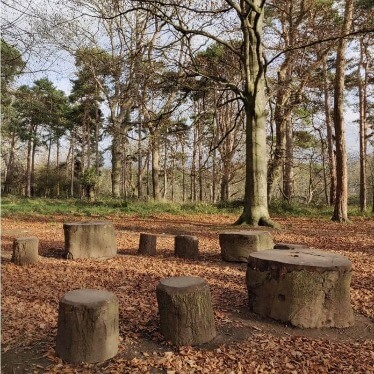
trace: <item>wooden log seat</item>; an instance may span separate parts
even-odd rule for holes
[[[139,243],[138,254],[143,255],[148,255],[153,256],[151,255],[156,255],[157,243],[157,235],[155,234],[145,233],[141,233],[140,236]]]
[[[118,352],[119,336],[119,307],[117,297],[112,293],[104,290],[88,289],[78,289],[66,293],[61,300],[59,304],[57,336],[56,343],[56,353],[58,357],[70,363],[89,363],[102,362],[115,356]]]
[[[202,277],[181,276],[162,279],[157,286],[156,290],[160,319],[160,329],[165,338],[176,345],[197,345],[211,341],[216,335],[215,325],[210,290],[208,284]]]
[[[176,235],[175,238],[174,253],[176,257],[184,258],[189,259],[196,259],[198,256],[199,249],[198,248],[198,239],[196,236],[186,235]]]
[[[39,256],[38,255],[38,250],[39,242],[38,238],[34,236],[28,237],[19,237],[14,239],[13,244],[13,251],[11,261],[17,265],[21,265],[37,264]]]
[[[262,316],[289,323],[300,328],[336,327],[341,328],[353,325],[354,319],[350,298],[351,263],[346,257],[333,253],[309,249],[293,250],[280,250],[275,249],[251,253],[249,257],[246,278],[250,310]]]
[[[272,238],[269,232],[257,230],[251,231],[240,231],[224,232],[219,235],[219,240],[222,260],[236,262],[247,262],[249,255],[253,252],[270,249],[273,249],[274,245]]]
[[[117,251],[114,226],[110,221],[90,221],[88,222],[78,222],[64,223],[65,249],[65,256],[70,259],[92,258],[101,259],[111,258],[117,255]]]

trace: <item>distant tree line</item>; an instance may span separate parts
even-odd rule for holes
[[[287,202],[324,203],[334,206],[333,220],[348,221],[347,207],[349,194],[358,194],[361,212],[367,210],[368,201],[374,200],[373,30],[374,8],[370,1],[323,1],[241,1],[225,0],[213,2],[189,1],[108,1],[104,0],[82,1],[70,0],[43,15],[30,5],[35,33],[31,36],[36,48],[47,44],[74,56],[76,69],[70,94],[63,93],[46,75],[29,86],[18,83],[27,66],[22,46],[18,42],[15,24],[8,24],[1,41],[2,192],[29,196],[94,198],[96,194],[109,194],[117,198],[218,202],[243,201],[245,208],[237,223],[272,225],[267,205],[278,198]],[[358,157],[348,165],[344,108],[348,102],[357,117]],[[105,156],[110,153],[110,172],[104,166]]]

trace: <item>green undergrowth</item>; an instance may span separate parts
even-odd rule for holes
[[[91,201],[76,199],[23,198],[11,196],[7,196],[1,198],[1,214],[3,217],[22,216],[31,216],[36,214],[45,215],[67,215],[103,217],[103,216],[123,214],[135,214],[146,217],[153,214],[168,213],[177,215],[188,214],[233,214],[239,216],[242,210],[242,203],[239,201],[213,204],[209,203],[187,203],[165,202],[143,201],[127,201],[120,199],[106,198]],[[333,208],[328,206],[319,206],[293,205],[282,202],[276,202],[270,205],[270,212],[271,216],[323,218],[329,219],[331,217]],[[363,215],[356,206],[351,206],[349,210],[349,216],[353,217],[358,216],[369,217],[373,217],[371,210]]]

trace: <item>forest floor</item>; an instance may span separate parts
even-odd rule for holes
[[[272,320],[260,318],[247,310],[248,297],[245,282],[246,264],[221,262],[217,233],[230,228],[235,219],[235,215],[182,215],[159,214],[145,217],[133,215],[111,215],[104,218],[114,222],[119,256],[105,261],[83,260],[67,260],[62,257],[64,244],[62,225],[65,221],[83,220],[75,216],[47,216],[39,215],[2,219],[2,352],[1,373],[243,373],[280,372],[301,373],[374,373],[374,278],[373,274],[374,220],[355,218],[351,224],[339,224],[323,219],[274,217],[283,228],[271,231],[275,242],[287,242],[305,244],[311,247],[335,252],[348,257],[352,262],[354,271],[351,286],[351,299],[356,321],[355,326],[344,329],[298,329]],[[115,293],[120,303],[120,352],[112,359],[100,364],[67,365],[54,354],[59,299],[67,292],[78,288],[92,288],[105,289]],[[196,347],[175,347],[164,341],[158,330],[158,312],[155,289],[160,279],[180,275],[200,276],[206,279],[211,290],[218,335],[212,342]],[[176,259],[173,254],[173,239],[167,235],[159,237],[156,257],[137,256],[139,232],[148,232],[160,234],[193,234],[199,238],[200,259],[196,260]],[[17,266],[10,262],[14,236],[35,235],[40,239],[38,265]]]

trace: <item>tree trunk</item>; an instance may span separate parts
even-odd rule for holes
[[[256,7],[259,7],[260,13],[256,13],[251,9],[244,9],[246,16],[242,18],[242,24],[244,55],[244,74],[245,80],[243,93],[245,102],[244,103],[246,118],[246,170],[245,185],[244,208],[242,215],[238,219],[237,224],[246,223],[252,225],[275,225],[271,222],[268,209],[267,194],[267,186],[266,131],[265,126],[266,118],[265,75],[262,50],[262,31],[264,10],[262,1],[256,0],[254,3]]]
[[[336,61],[336,72],[334,92],[334,124],[336,140],[336,148],[337,190],[336,199],[334,207],[334,212],[332,218],[333,221],[344,222],[348,221],[348,194],[347,171],[347,158],[345,132],[344,119],[344,101],[345,73],[346,60],[345,56],[347,41],[345,38],[341,38],[338,45]],[[353,15],[353,0],[347,0],[345,7],[344,24],[343,22],[342,33],[343,35],[348,34],[351,28]]]
[[[364,48],[363,39],[361,36],[360,43],[360,62],[358,68],[358,80],[359,102],[359,119],[360,129],[359,133],[360,143],[360,211],[363,212],[367,209],[367,204],[366,165],[366,131],[367,133],[366,119],[367,93],[366,95],[367,83],[368,80],[367,75],[367,65],[364,61]],[[362,68],[364,73],[364,79],[362,79],[361,74]]]
[[[293,174],[293,130],[291,122],[287,122],[286,129],[286,150],[284,167],[283,182],[283,195],[288,202],[290,203],[294,193],[293,188],[294,181]]]
[[[120,131],[121,131],[119,123],[115,123],[114,125],[113,138],[111,147],[112,161],[112,170],[111,174],[112,184],[112,195],[115,197],[120,197],[121,189],[121,168],[122,146],[121,135]]]
[[[60,159],[60,143],[58,139],[57,138],[56,149],[56,163],[57,181],[57,197],[61,196],[60,195],[60,165],[59,167],[60,162],[59,157]]]
[[[329,161],[330,179],[330,185],[329,204],[332,205],[335,203],[336,195],[336,163],[334,151],[334,147],[333,130],[331,120],[330,104],[329,91],[329,83],[327,75],[327,68],[326,57],[325,55],[323,62],[324,89],[324,96],[325,118],[327,134],[327,144]]]
[[[142,199],[143,195],[142,180],[142,161],[141,157],[142,157],[141,153],[142,149],[141,144],[141,133],[142,127],[141,122],[139,122],[138,129],[138,168],[137,181],[138,199]]]
[[[153,199],[157,201],[160,200],[160,195],[159,174],[160,167],[159,162],[160,164],[159,158],[160,160],[159,151],[159,141],[158,134],[152,133],[151,134],[151,141],[152,163],[152,169]]]
[[[12,132],[11,141],[9,152],[9,156],[7,165],[6,166],[6,176],[4,184],[4,192],[6,193],[10,193],[13,182],[14,161],[16,139],[15,136],[15,132]]]
[[[75,154],[74,150],[75,146],[75,134],[72,134],[71,143],[71,165],[70,176],[71,180],[70,181],[70,196],[73,197],[74,197],[74,179],[75,161]]]

